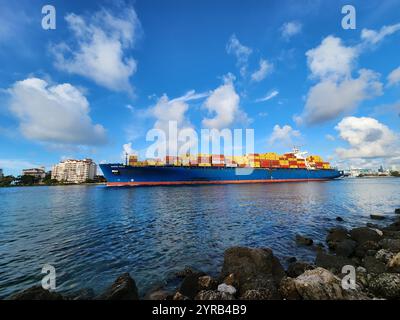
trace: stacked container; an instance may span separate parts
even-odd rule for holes
[[[245,156],[234,156],[233,159],[235,163],[236,163],[238,167],[247,167],[249,162],[248,158]]]
[[[212,162],[212,158],[211,155],[207,154],[199,154],[198,157],[198,166],[205,167],[210,167]]]
[[[166,156],[166,164],[172,166],[178,166],[179,164],[179,160],[177,156]]]
[[[248,163],[250,167],[256,168],[260,168],[260,155],[258,154],[250,154],[246,157],[248,157]]]
[[[225,156],[220,154],[221,155],[212,155],[212,166],[215,167],[224,167],[225,165]]]
[[[138,159],[137,155],[129,155],[128,159],[128,163],[130,166],[134,166],[137,163]]]

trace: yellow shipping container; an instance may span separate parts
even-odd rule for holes
[[[209,163],[199,163],[198,166],[201,167],[211,167],[211,164]]]

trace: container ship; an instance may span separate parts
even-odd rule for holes
[[[127,156],[126,164],[100,164],[101,169],[107,181],[107,186],[141,186],[174,185],[215,184],[265,183],[333,180],[341,177],[344,173],[332,167],[319,156],[311,156],[305,157],[306,152],[301,152],[295,148],[293,152],[280,155],[276,153],[252,154],[241,156],[231,156],[203,154],[178,156],[166,156],[165,160],[157,159],[151,159],[144,161],[139,161],[136,155]]]

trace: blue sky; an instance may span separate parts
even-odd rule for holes
[[[399,142],[400,104],[400,1],[351,1],[356,10],[356,30],[344,30],[341,25],[343,1],[178,1],[174,0],[118,1],[19,1],[15,3],[0,0],[0,166],[6,173],[19,174],[22,168],[42,165],[48,167],[64,158],[92,158],[97,162],[119,162],[124,148],[139,151],[142,156],[146,147],[145,134],[151,128],[164,128],[168,120],[177,120],[179,129],[190,128],[254,128],[256,152],[286,152],[295,144],[342,167],[396,166],[400,164]],[[42,29],[42,6],[52,4],[56,10],[56,30]]]

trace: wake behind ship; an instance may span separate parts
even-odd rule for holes
[[[107,181],[107,186],[143,186],[166,185],[219,184],[262,183],[287,182],[310,181],[321,181],[335,179],[341,177],[343,173],[331,167],[328,162],[323,162],[322,158],[318,156],[303,157],[304,153],[296,149],[291,153],[280,155],[275,153],[255,154],[227,157],[223,155],[211,155],[201,154],[194,156],[188,155],[179,157],[175,156],[167,156],[165,160],[153,159],[139,162],[136,155],[130,155],[127,164],[100,164],[101,169]]]

